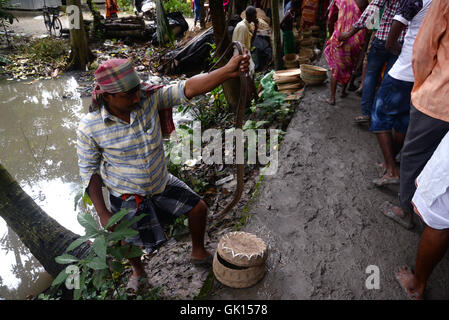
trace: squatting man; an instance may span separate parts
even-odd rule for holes
[[[77,145],[78,161],[82,182],[95,208],[103,228],[115,213],[123,209],[129,211],[125,219],[131,219],[144,212],[146,216],[132,227],[140,233],[127,241],[143,248],[148,253],[153,251],[166,241],[161,224],[173,222],[178,216],[187,215],[192,242],[191,262],[196,265],[211,265],[212,255],[204,248],[204,237],[207,213],[207,207],[203,200],[184,183],[174,176],[168,173],[162,143],[161,122],[158,112],[180,104],[196,96],[207,93],[229,79],[239,77],[239,71],[248,73],[249,57],[246,49],[243,55],[234,55],[225,66],[207,74],[201,74],[173,85],[162,87],[151,86],[141,82],[138,75],[129,61],[125,59],[112,59],[105,62],[95,71],[96,84],[88,114],[81,119],[77,132]],[[137,291],[139,284],[146,280],[146,274],[140,258],[129,258],[133,271],[127,286],[127,292],[132,293]],[[103,184],[109,192],[111,208],[107,208],[102,192]],[[115,230],[113,225],[108,231]]]

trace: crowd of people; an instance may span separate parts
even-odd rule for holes
[[[369,4],[364,0],[333,0],[328,10],[328,22],[331,35],[326,44],[324,54],[332,72],[330,98],[326,101],[334,106],[337,83],[342,86],[342,98],[346,96],[346,88],[366,57],[365,69],[362,75],[361,115],[353,120],[358,124],[369,123],[371,132],[376,135],[383,158],[383,162],[375,165],[380,177],[372,181],[376,187],[400,184],[399,207],[387,202],[380,209],[382,213],[407,229],[412,229],[417,224],[423,225],[424,229],[418,247],[414,270],[404,266],[397,271],[396,277],[411,299],[422,299],[427,280],[434,268],[445,254],[449,241],[449,163],[446,158],[449,153],[449,104],[445,99],[445,94],[449,92],[449,73],[444,73],[444,64],[449,58],[449,2],[445,0],[371,0]],[[373,30],[371,36],[366,35],[367,28]]]

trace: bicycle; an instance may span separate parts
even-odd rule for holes
[[[58,18],[59,14],[59,8],[57,7],[47,7],[45,2],[44,0],[44,5],[42,9],[43,10],[44,22],[46,27],[50,34],[51,37],[52,33],[52,29],[53,30],[56,37],[60,37],[62,33],[62,25],[60,19]]]

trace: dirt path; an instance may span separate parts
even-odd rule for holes
[[[276,175],[265,178],[261,192],[251,211],[252,218],[243,230],[257,234],[267,242],[271,251],[267,263],[268,271],[264,279],[252,288],[235,290],[216,284],[212,299],[406,299],[405,294],[394,278],[394,273],[399,265],[406,264],[413,266],[419,239],[419,231],[407,231],[381,214],[378,208],[385,200],[396,201],[397,190],[389,189],[380,190],[372,186],[371,182],[376,176],[375,163],[380,161],[381,154],[374,136],[366,130],[352,124],[352,120],[359,112],[360,98],[352,93],[345,100],[337,99],[337,106],[330,106],[322,101],[327,97],[328,85],[308,89],[290,124],[279,155],[280,168]],[[439,299],[449,299],[449,260],[447,255],[431,275],[426,293],[428,298]],[[380,289],[368,290],[364,284],[369,275],[365,271],[369,265],[377,265],[380,271]]]

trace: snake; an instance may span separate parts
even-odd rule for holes
[[[254,83],[248,71],[243,73],[240,68],[242,62],[240,62],[239,67],[240,89],[240,93],[238,103],[236,108],[235,125],[235,129],[242,129],[245,109],[248,102],[252,100],[252,98],[256,96]],[[222,216],[229,212],[239,201],[243,192],[244,186],[244,167],[243,163],[236,163],[235,168],[237,179],[237,184],[233,199],[218,215],[218,217]],[[238,51],[239,55],[243,55],[243,48],[240,42],[235,41],[230,44],[222,55],[210,70],[212,70],[223,58],[229,54],[230,50],[234,48]]]

